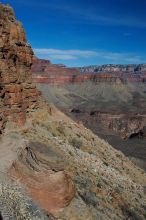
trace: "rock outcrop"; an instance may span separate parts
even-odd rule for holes
[[[25,183],[27,189],[32,198],[42,207],[50,213],[54,214],[54,213],[59,211],[70,204],[71,200],[75,197],[75,186],[69,175],[65,171],[65,163],[63,157],[53,150],[53,148],[44,144],[40,142],[30,142],[26,148],[20,154],[18,159],[13,165],[10,172],[12,177],[19,178],[22,183]]]
[[[26,113],[36,108],[37,108],[37,99],[38,93],[35,86],[32,82],[32,77],[30,69],[32,64],[33,53],[31,48],[29,44],[27,43],[25,33],[23,29],[21,24],[17,21],[16,21],[14,13],[11,7],[0,4],[0,132],[3,128],[5,123],[8,119],[12,119],[12,120],[17,122],[17,123],[21,124],[25,123]]]

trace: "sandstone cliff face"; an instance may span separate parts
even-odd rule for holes
[[[14,13],[11,7],[0,4],[0,64],[0,129],[1,131],[5,123],[9,118],[19,123],[24,123],[25,121],[26,113],[37,107],[37,96],[38,96],[36,88],[32,83],[31,74],[30,68],[31,68],[33,53],[31,47],[27,44],[26,39],[25,33],[20,23],[16,21]]]

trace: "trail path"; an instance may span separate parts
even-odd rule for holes
[[[7,135],[0,139],[0,173],[6,174],[8,170],[16,159],[17,159],[19,151],[23,148],[26,144],[25,140],[20,137],[20,136],[15,135],[7,136]]]

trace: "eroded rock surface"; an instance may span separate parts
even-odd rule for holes
[[[6,120],[11,119],[21,124],[25,123],[26,117],[26,113],[36,108],[37,106],[37,99],[38,93],[35,86],[32,82],[30,69],[32,64],[32,60],[33,54],[32,50],[29,44],[27,43],[25,33],[23,29],[21,24],[17,21],[16,21],[14,13],[11,7],[0,4],[0,115],[0,130],[2,131]]]
[[[29,194],[41,207],[50,213],[54,214],[70,204],[71,200],[75,197],[75,186],[69,175],[65,171],[65,163],[63,157],[53,150],[51,147],[39,142],[30,142],[27,147],[23,150],[19,156],[19,158],[13,165],[10,173],[13,178],[19,178],[20,181],[25,184]]]

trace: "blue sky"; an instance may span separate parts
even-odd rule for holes
[[[15,10],[16,17],[22,22],[27,34],[27,38],[38,57],[49,59],[54,63],[62,63],[71,66],[78,66],[113,63],[117,64],[140,63],[146,63],[146,0],[2,0],[3,3],[9,3]]]

